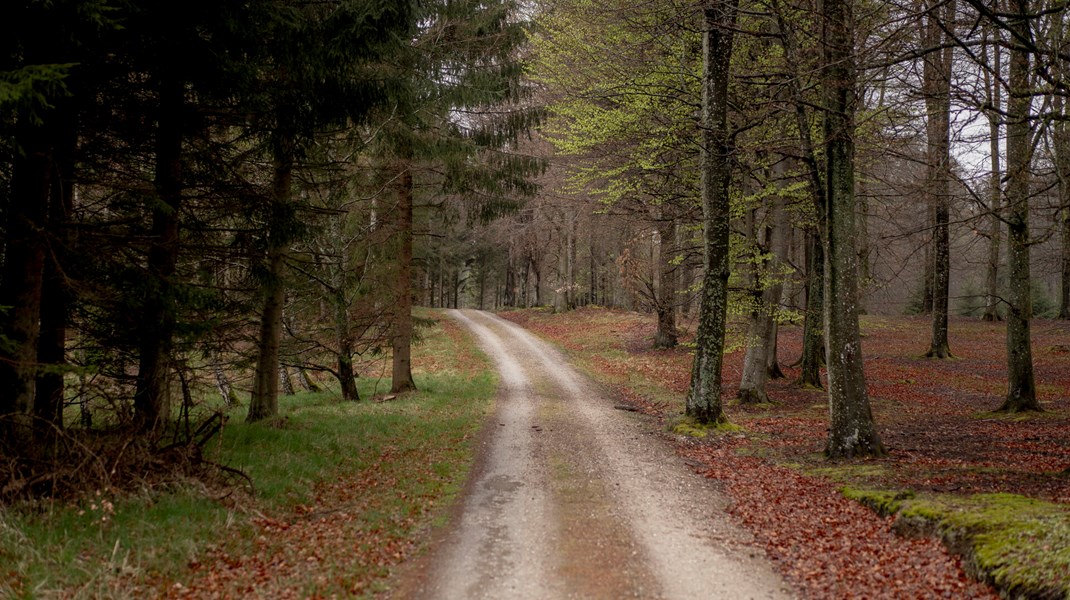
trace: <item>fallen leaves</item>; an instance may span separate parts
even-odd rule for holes
[[[933,598],[992,597],[992,590],[969,579],[954,558],[934,539],[902,539],[892,532],[889,521],[845,498],[831,477],[878,489],[961,493],[1010,492],[1070,504],[1070,371],[1070,355],[1062,351],[1070,337],[1070,323],[1055,321],[1034,322],[1035,372],[1046,413],[1023,418],[985,414],[999,406],[1006,389],[1004,328],[966,319],[952,319],[950,337],[955,360],[921,359],[931,323],[925,318],[867,316],[863,318],[866,379],[878,429],[891,454],[885,459],[830,466],[822,457],[828,421],[824,392],[800,389],[791,383],[798,372],[786,367],[787,378],[769,382],[770,406],[728,406],[730,420],[743,426],[749,434],[680,443],[680,454],[699,472],[723,482],[733,501],[732,512],[753,532],[782,572],[810,597]],[[661,352],[647,349],[655,327],[651,317],[630,312],[591,309],[556,315],[523,311],[506,315],[571,351],[581,362],[586,361],[596,376],[619,390],[621,400],[652,416],[679,411],[688,384],[692,353],[684,347]],[[801,329],[783,326],[778,347],[782,365],[794,361],[801,351]],[[737,351],[725,356],[723,399],[730,398],[738,384],[743,352]],[[651,382],[677,395],[678,403],[668,408],[643,391]],[[825,470],[826,476],[806,476],[796,469],[811,473]]]

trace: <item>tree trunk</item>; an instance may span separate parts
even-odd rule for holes
[[[806,261],[806,308],[803,332],[803,346],[800,361],[800,376],[797,384],[804,387],[821,388],[820,369],[824,362],[825,351],[823,334],[824,254],[820,231],[808,230],[805,235]],[[803,97],[798,67],[801,63],[794,36],[778,0],[773,0],[772,5],[777,21],[779,37],[784,53],[785,67],[791,75],[788,82],[792,102],[794,106],[801,153],[807,172],[809,185],[817,219],[822,220],[826,204],[825,188],[810,132],[810,120],[807,109],[808,105]]]
[[[216,385],[219,392],[225,405],[229,407],[237,404],[237,398],[224,370],[219,352],[213,352],[211,356],[211,362]]]
[[[1002,83],[999,77],[991,77],[987,69],[984,72],[987,100],[994,109],[988,112],[988,118],[990,134],[990,151],[991,171],[989,181],[990,211],[988,236],[989,242],[986,269],[985,305],[983,320],[992,322],[1001,320],[999,310],[999,273],[1001,249],[1002,223],[1000,216],[1002,202],[1000,152],[999,142],[1000,136],[1000,111],[1002,107],[1001,94]],[[994,73],[1001,73],[1001,52],[998,27],[991,27],[991,34],[994,38],[993,42],[982,44],[982,52],[992,52],[992,69]]]
[[[6,307],[6,312],[0,313],[0,332],[8,342],[0,346],[0,441],[17,454],[32,451],[32,413],[34,405],[46,243],[39,232],[45,228],[53,155],[44,126],[34,126],[28,116],[20,115],[15,139],[20,147],[13,160],[10,196],[4,209],[6,244],[3,250],[3,267],[0,291],[0,306]]]
[[[819,371],[825,363],[824,323],[824,247],[820,235],[814,231],[807,231],[805,236],[807,253],[806,310],[804,319],[802,354],[800,360],[800,375],[797,384],[803,387],[823,388]]]
[[[297,368],[298,374],[303,390],[313,393],[318,393],[322,391],[322,389],[310,376],[307,370],[303,368]]]
[[[1070,194],[1068,194],[1064,203],[1061,221],[1062,233],[1061,280],[1060,309],[1059,308],[1058,318],[1063,319],[1070,319],[1070,205],[1064,204],[1070,201]]]
[[[145,432],[156,431],[169,417],[170,364],[176,318],[176,310],[173,278],[177,267],[179,248],[179,228],[182,199],[182,151],[185,90],[182,82],[165,74],[159,90],[159,112],[156,135],[155,196],[152,203],[152,222],[147,261],[147,291],[143,313],[139,320],[139,365],[134,398],[135,420],[138,429]]]
[[[783,287],[781,280],[781,260],[784,252],[781,225],[782,199],[775,193],[767,199],[768,211],[764,233],[764,246],[759,238],[754,240],[758,251],[764,255],[773,255],[770,259],[757,262],[754,280],[755,308],[752,315],[740,386],[737,396],[742,403],[763,403],[768,401],[766,385],[770,376],[770,355],[775,356],[776,334],[776,323],[775,316]],[[784,174],[781,170],[773,176],[780,183]],[[784,165],[782,160],[777,166]],[[777,366],[774,357],[773,366]]]
[[[51,424],[52,431],[63,429],[63,409],[65,397],[64,374],[58,370],[67,364],[66,357],[67,328],[71,303],[71,294],[63,269],[72,250],[73,237],[70,233],[69,219],[73,211],[75,155],[77,143],[77,127],[71,106],[65,106],[59,126],[60,140],[54,151],[54,169],[50,183],[49,212],[48,216],[49,248],[46,259],[42,289],[38,361],[41,365],[52,369],[39,374],[37,378],[34,405],[35,418],[42,422]]]
[[[931,345],[925,357],[942,359],[952,357],[948,340],[948,312],[950,267],[949,246],[950,164],[950,85],[953,51],[950,45],[941,51],[928,53],[924,60],[923,84],[927,114],[927,182],[926,191],[934,208],[932,303],[932,326]],[[931,49],[945,42],[942,26],[951,27],[955,9],[954,0],[943,3],[943,16],[938,15],[940,0],[930,0],[924,28],[924,44]]]
[[[1059,312],[1058,319],[1070,319],[1070,131],[1065,120],[1068,115],[1065,99],[1062,95],[1056,94],[1052,98],[1053,112],[1057,117],[1052,124],[1052,132],[1058,188],[1060,210],[1058,219],[1061,239]],[[1070,70],[1063,64],[1060,75],[1065,77]],[[1063,28],[1059,27],[1058,43],[1063,41]]]
[[[411,347],[413,334],[411,274],[413,255],[413,179],[409,162],[405,159],[400,166],[400,171],[397,181],[397,204],[396,231],[399,247],[395,277],[395,306],[393,315],[392,356],[392,378],[391,393],[399,393],[416,389],[411,372]]]
[[[295,146],[294,134],[287,131],[279,131],[275,142],[272,190],[273,215],[269,224],[266,277],[264,288],[264,302],[261,313],[258,341],[258,353],[247,422],[254,422],[278,416],[279,358],[282,329],[282,316],[285,299],[285,277],[286,259],[291,237],[284,232],[290,228],[292,195],[292,186]]]
[[[730,211],[728,188],[731,174],[731,140],[727,125],[728,92],[737,0],[711,0],[703,6],[704,21],[701,176],[704,229],[704,268],[699,315],[696,333],[696,348],[689,390],[686,400],[686,414],[701,423],[718,423],[724,420],[721,399],[723,353],[727,312],[727,290],[729,274],[729,233]]]
[[[342,397],[344,401],[356,402],[360,400],[359,392],[357,387],[352,355],[353,356],[352,341],[348,339],[342,339],[337,362],[338,375]]]
[[[1009,412],[1040,411],[1041,407],[1037,398],[1031,350],[1030,322],[1032,315],[1031,298],[1029,208],[1031,156],[1030,91],[1030,56],[1025,49],[1013,48],[1010,55],[1007,139],[1007,149],[1008,259],[1009,277],[1007,325],[1008,394],[1000,410]],[[1023,39],[1029,39],[1029,0],[1013,0],[1010,4],[1009,24],[1013,33]]]
[[[676,285],[673,247],[672,242],[675,237],[675,222],[664,209],[657,223],[657,232],[658,236],[657,249],[655,297],[655,308],[657,315],[657,328],[654,340],[654,348],[671,348],[677,346],[677,337],[675,316],[676,308]],[[592,270],[592,285],[594,280]]]
[[[282,389],[282,393],[286,396],[292,396],[296,394],[295,386],[294,387],[289,367],[284,364],[280,364],[278,372],[280,385]]]
[[[826,152],[826,205],[823,220],[825,255],[825,331],[828,377],[830,424],[826,455],[833,459],[869,455],[883,455],[885,451],[875,429],[865,385],[857,306],[857,255],[854,248],[855,231],[854,162],[854,115],[856,100],[856,77],[853,47],[853,0],[824,0],[822,29],[824,46],[824,61],[822,77],[826,103],[825,126]]]

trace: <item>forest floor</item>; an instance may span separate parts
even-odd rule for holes
[[[830,463],[823,458],[828,410],[824,391],[796,387],[797,370],[785,366],[798,360],[801,346],[800,327],[782,326],[778,351],[786,377],[769,383],[770,404],[741,405],[733,400],[741,374],[743,351],[740,333],[732,335],[724,369],[724,398],[732,427],[700,438],[676,436],[677,451],[698,472],[722,482],[733,501],[730,510],[759,539],[784,576],[810,597],[979,597],[991,592],[941,560],[938,536],[962,559],[964,569],[1007,593],[1067,598],[1070,586],[1070,322],[1036,321],[1033,328],[1034,364],[1044,413],[1017,415],[995,414],[1006,388],[1004,325],[953,318],[950,337],[954,360],[925,359],[930,322],[924,318],[866,316],[862,321],[867,383],[878,430],[890,453],[887,458]],[[616,390],[623,401],[671,426],[678,420],[689,381],[691,354],[686,345],[670,350],[650,350],[654,325],[650,316],[599,309],[583,309],[563,314],[528,309],[503,315],[563,347],[585,370]],[[846,498],[850,496],[878,510],[873,512]]]

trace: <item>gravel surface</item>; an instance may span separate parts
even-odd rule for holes
[[[761,549],[725,513],[726,500],[714,482],[693,474],[647,422],[615,407],[598,386],[576,372],[559,352],[516,325],[484,312],[465,310],[450,313],[473,334],[501,372],[501,394],[457,519],[411,578],[399,586],[406,596],[426,598],[790,598],[795,595],[772,569]]]

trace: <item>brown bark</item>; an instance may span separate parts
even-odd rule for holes
[[[696,338],[696,348],[689,391],[686,400],[686,414],[701,423],[717,423],[724,420],[721,399],[723,353],[727,312],[727,287],[729,275],[729,195],[731,142],[727,124],[729,69],[732,52],[737,0],[712,0],[703,7],[704,47],[701,178],[704,228],[704,270]]]
[[[823,217],[825,257],[825,329],[830,425],[826,454],[831,459],[884,454],[885,450],[875,429],[865,384],[857,305],[857,255],[855,251],[854,116],[856,97],[856,77],[853,46],[853,0],[825,0],[823,8],[822,35],[824,43],[823,87],[825,92],[826,186],[826,209]]]
[[[176,319],[176,309],[173,288],[179,250],[179,225],[182,202],[182,157],[184,93],[182,81],[166,76],[159,88],[159,114],[156,133],[155,196],[151,211],[152,221],[147,261],[147,291],[142,315],[139,321],[139,364],[134,397],[135,425],[139,430],[147,432],[155,431],[169,419],[169,396],[172,346]]]
[[[45,226],[53,153],[43,127],[32,125],[25,115],[21,118],[15,138],[21,149],[12,162],[12,177],[9,204],[5,207],[6,235],[0,291],[0,305],[8,308],[0,316],[0,332],[8,342],[0,349],[0,441],[18,452],[29,452],[32,448],[32,414],[36,383],[42,292],[46,252],[44,240],[40,233]]]
[[[37,433],[63,429],[64,377],[60,369],[66,365],[66,336],[71,302],[71,294],[63,271],[72,241],[68,221],[73,210],[74,162],[77,140],[77,133],[73,110],[65,101],[58,133],[60,140],[54,151],[54,169],[51,176],[48,216],[48,242],[42,292],[38,362],[47,369],[38,375],[35,392],[34,411],[35,418],[52,426]]]
[[[288,221],[292,194],[295,142],[293,134],[286,131],[278,131],[273,150],[273,169],[272,192],[273,215],[269,224],[266,272],[266,280],[263,286],[263,304],[261,310],[257,349],[257,357],[247,422],[255,422],[278,416],[279,360],[282,330],[282,317],[285,300],[285,282],[286,256],[289,248],[290,240],[286,231],[289,227]]]
[[[413,254],[413,180],[409,162],[402,161],[396,184],[397,201],[396,230],[398,247],[397,268],[395,275],[395,307],[393,315],[393,324],[392,347],[393,352],[391,393],[399,393],[416,389],[411,372],[411,346],[413,334],[411,277]]]

